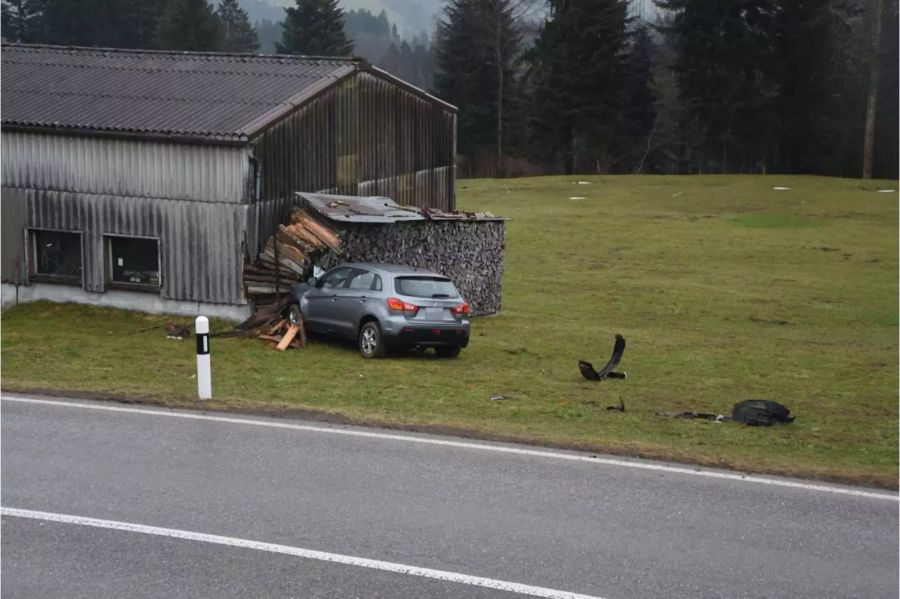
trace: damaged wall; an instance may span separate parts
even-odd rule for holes
[[[331,250],[315,262],[320,268],[328,269],[345,262],[377,262],[394,263],[424,268],[443,274],[453,279],[462,295],[471,306],[473,315],[493,314],[499,311],[501,302],[501,282],[503,271],[505,223],[501,220],[467,221],[430,221],[402,222],[384,225],[372,224],[341,224],[334,227],[343,240],[343,255],[337,255]]]

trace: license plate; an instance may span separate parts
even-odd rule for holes
[[[444,308],[425,308],[425,315],[428,320],[441,320],[444,315]]]

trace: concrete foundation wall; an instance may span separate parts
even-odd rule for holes
[[[43,300],[61,303],[77,303],[132,310],[156,314],[169,314],[181,316],[206,316],[240,322],[249,317],[252,312],[251,306],[247,305],[237,306],[165,299],[153,294],[122,290],[109,290],[103,293],[90,292],[78,287],[46,283],[35,283],[29,286],[17,286],[4,282],[0,288],[2,292],[2,307],[5,309],[19,303]]]

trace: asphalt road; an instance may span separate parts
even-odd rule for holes
[[[110,404],[71,401],[74,405],[22,403],[7,395],[2,403],[2,589],[4,597],[565,597],[567,592],[606,598],[655,597],[898,597],[898,503],[896,494],[778,479],[775,483],[692,474],[689,469],[642,461],[598,460],[582,454],[284,420],[216,415],[194,419],[190,413],[151,409],[122,410]]]

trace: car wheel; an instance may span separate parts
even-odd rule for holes
[[[369,321],[364,324],[360,330],[358,342],[360,352],[364,358],[383,358],[386,354],[386,350],[379,325],[376,321]]]
[[[458,356],[462,348],[458,345],[452,345],[450,346],[439,346],[435,347],[435,351],[438,357],[443,358],[454,358]]]

